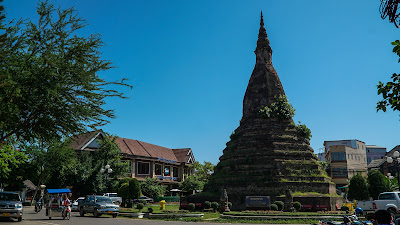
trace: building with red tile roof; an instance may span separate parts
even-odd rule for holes
[[[143,180],[148,177],[151,178],[156,178],[161,183],[168,185],[170,189],[176,188],[179,183],[184,180],[185,176],[193,173],[192,169],[188,166],[196,162],[191,148],[176,149],[172,149],[132,139],[117,137],[116,143],[121,151],[124,161],[128,161],[130,166],[130,171],[126,176]],[[100,147],[99,141],[100,141],[107,136],[102,130],[98,130],[79,135],[73,137],[71,145],[73,149],[79,153],[81,151],[97,151]]]

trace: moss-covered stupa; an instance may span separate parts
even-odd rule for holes
[[[244,210],[246,196],[276,196],[284,194],[286,190],[305,192],[317,192],[323,194],[335,194],[335,186],[323,170],[309,143],[309,139],[303,136],[291,118],[282,118],[272,114],[267,116],[259,111],[266,106],[272,108],[285,94],[282,84],[272,64],[272,52],[264,25],[262,13],[256,51],[256,63],[248,84],[243,103],[243,116],[240,122],[240,126],[232,133],[231,140],[227,143],[219,162],[210,178],[209,182],[205,187],[205,191],[220,193],[225,187],[234,210]]]

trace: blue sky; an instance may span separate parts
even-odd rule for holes
[[[399,71],[398,57],[392,53],[391,42],[400,38],[400,30],[386,20],[380,19],[379,8],[380,1],[348,0],[327,1],[309,0],[304,1],[292,0],[285,1],[267,0],[238,1],[208,0],[194,1],[84,0],[53,0],[54,4],[62,8],[75,6],[79,13],[90,24],[80,32],[84,37],[92,33],[100,33],[106,45],[103,49],[103,58],[111,60],[117,68],[101,74],[108,80],[113,81],[126,76],[134,90],[122,89],[130,99],[108,99],[108,107],[115,109],[117,118],[103,128],[107,132],[123,137],[139,140],[171,148],[191,147],[198,161],[218,162],[229,136],[238,125],[242,115],[242,101],[255,61],[254,51],[259,27],[260,11],[263,11],[266,28],[273,51],[273,64],[278,73],[288,98],[296,110],[295,120],[306,124],[312,131],[311,145],[316,153],[322,148],[324,140],[358,139],[369,145],[379,145],[391,149],[399,144],[400,118],[398,112],[376,112],[376,102],[380,100],[376,87],[378,81],[388,81],[392,74]],[[4,0],[8,18],[30,18],[37,20],[35,12],[36,0]]]

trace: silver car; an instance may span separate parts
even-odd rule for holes
[[[21,199],[18,193],[10,192],[0,192],[0,217],[14,218],[18,219],[19,222],[22,221],[23,209]]]

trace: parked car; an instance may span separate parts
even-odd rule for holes
[[[120,205],[122,201],[122,198],[117,196],[117,193],[105,193],[103,196],[109,197],[113,202],[114,203],[118,205]]]
[[[359,201],[356,203],[357,207],[358,207],[362,208],[364,212],[382,210],[380,209],[386,210],[392,213],[392,214],[396,214],[399,213],[400,205],[400,192],[386,192],[379,194],[378,199],[379,200],[369,201]]]
[[[79,210],[79,206],[78,208],[79,203],[83,201],[85,198],[86,197],[80,197],[74,201],[73,202],[71,208],[72,211],[76,211],[77,213]]]
[[[0,192],[0,217],[15,218],[20,222],[21,221],[22,221],[23,212],[23,208],[22,204],[21,199],[18,193],[10,192]]]
[[[78,204],[80,215],[80,216],[84,216],[85,213],[92,213],[95,217],[99,217],[103,214],[105,214],[112,215],[114,219],[118,216],[119,212],[119,206],[113,203],[111,199],[107,197],[103,196],[95,195],[87,195],[84,200]]]
[[[150,198],[146,196],[142,196],[137,199],[132,200],[135,202],[133,203],[139,203],[141,199],[142,200],[146,200],[147,203],[154,203],[154,199]]]

